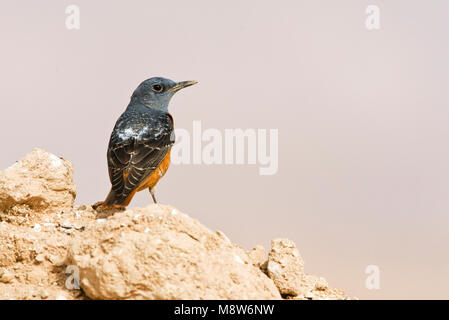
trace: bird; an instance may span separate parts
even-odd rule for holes
[[[182,89],[197,83],[197,81],[185,81],[177,82],[161,77],[152,77],[142,82],[134,91],[126,109],[117,120],[111,134],[107,150],[107,157],[108,171],[111,184],[111,189],[101,206],[105,208],[123,208],[128,206],[136,192],[148,189],[154,203],[158,203],[155,196],[155,187],[159,180],[165,175],[170,163],[170,151],[175,141],[173,116],[168,111],[169,103],[174,94]]]

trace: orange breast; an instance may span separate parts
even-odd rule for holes
[[[156,185],[160,178],[164,176],[164,175],[168,169],[170,162],[170,151],[169,151],[161,163],[155,171],[137,188],[137,192],[143,190],[147,188],[152,188]]]

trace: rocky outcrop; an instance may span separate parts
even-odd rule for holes
[[[304,272],[304,266],[303,261],[294,243],[287,239],[276,239],[271,241],[271,250],[268,257],[266,268],[268,276],[272,279],[279,290],[280,294],[284,296],[293,296],[304,295],[304,289],[302,285]]]
[[[348,299],[343,291],[329,287],[325,279],[304,273],[304,264],[294,243],[286,239],[273,239],[268,257],[262,245],[247,251],[234,244],[220,231],[214,232],[172,206],[160,205],[98,213],[91,205],[74,207],[75,189],[72,164],[42,150],[36,149],[14,165],[0,173],[0,299],[218,299]]]
[[[35,213],[44,214],[53,214],[62,212],[72,210],[76,194],[75,185],[73,179],[73,167],[70,162],[60,158],[41,149],[36,148],[30,153],[10,167],[0,172],[0,209],[3,213],[3,217],[20,216],[14,220],[22,221],[26,217]]]
[[[78,266],[80,272],[81,286],[88,296],[97,299],[281,299],[279,292],[273,282],[257,268],[251,264],[245,251],[233,244],[219,233],[213,232],[173,207],[160,205],[151,205],[146,208],[129,210],[116,213],[105,221],[100,223],[96,222],[90,223],[77,239],[73,239],[69,244],[68,263]]]
[[[286,239],[275,239],[271,241],[271,249],[268,256],[268,259],[263,267],[268,276],[272,279],[282,296],[287,299],[340,299],[343,297],[347,298],[342,290],[332,288],[328,286],[327,281],[323,278],[304,273],[304,263],[293,241]]]

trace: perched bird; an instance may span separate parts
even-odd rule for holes
[[[133,93],[127,108],[117,121],[111,135],[107,152],[109,175],[112,187],[106,199],[102,204],[102,207],[127,207],[136,192],[148,189],[155,203],[157,203],[155,196],[154,189],[158,181],[167,171],[170,161],[170,151],[175,140],[173,119],[168,110],[169,101],[176,92],[183,88],[196,84],[196,81],[175,82],[171,80],[159,77],[153,77],[142,82]]]

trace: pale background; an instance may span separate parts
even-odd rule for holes
[[[157,75],[179,80],[199,80],[200,84],[175,95],[170,108],[177,127],[191,129],[193,120],[202,120],[204,128],[279,128],[279,172],[273,176],[259,176],[257,166],[184,165],[172,166],[156,191],[160,202],[174,205],[213,229],[220,229],[235,242],[247,248],[260,244],[268,248],[270,238],[287,237],[295,241],[305,261],[307,272],[326,277],[330,284],[360,298],[448,298],[449,274],[448,232],[449,188],[449,61],[449,1],[331,1],[209,1],[34,1],[2,0],[0,30],[1,39],[0,88],[2,149],[0,167],[5,168],[37,146],[74,162],[79,204],[103,200],[109,189],[105,153],[110,132],[117,118],[127,105],[131,93],[142,80]],[[81,30],[71,32],[65,28],[65,6],[77,4],[81,11]],[[381,12],[381,30],[369,31],[365,28],[366,5],[379,5]],[[381,272],[380,290],[366,290],[364,269],[370,264],[379,265]],[[150,194],[143,192],[132,201],[132,206],[143,206],[151,202]]]

